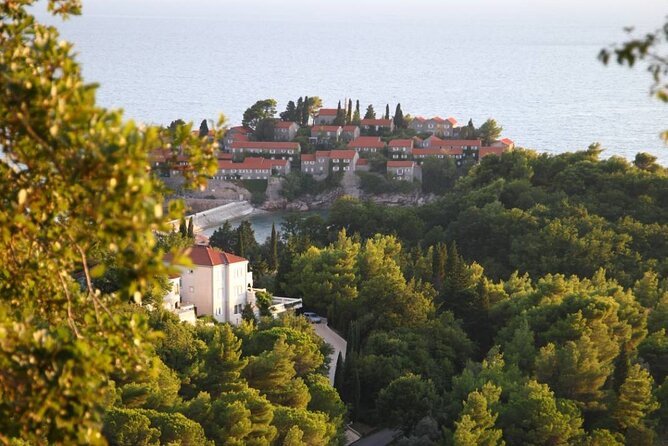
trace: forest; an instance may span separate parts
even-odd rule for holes
[[[183,248],[193,242],[188,234],[171,233],[170,221],[183,217],[183,203],[163,204],[168,191],[149,169],[149,152],[166,147],[188,154],[192,168],[183,171],[187,187],[201,188],[216,169],[215,147],[186,124],[168,128],[141,126],[123,119],[122,112],[96,106],[95,86],[84,82],[71,45],[32,15],[31,0],[0,2],[0,357],[0,443],[10,445],[341,445],[344,425],[350,421],[400,430],[397,445],[649,445],[665,443],[668,433],[668,266],[666,262],[668,173],[651,155],[639,153],[632,162],[618,157],[604,158],[598,144],[578,152],[549,155],[521,149],[486,158],[439,192],[436,202],[416,208],[383,207],[345,197],[334,203],[328,217],[291,218],[264,243],[256,242],[251,226],[221,227],[210,243],[248,257],[262,284],[275,293],[303,298],[305,306],[328,317],[330,325],[347,339],[348,352],[338,360],[334,386],[326,378],[332,352],[303,317],[257,318],[246,310],[246,321],[234,327],[204,318],[195,326],[179,323],[176,317],[158,308],[173,266],[165,262],[169,253],[174,265],[187,265]],[[48,1],[49,12],[62,16],[81,13],[76,0]],[[621,60],[647,55],[651,42],[620,49]],[[212,129],[217,138],[223,137],[225,120]]]

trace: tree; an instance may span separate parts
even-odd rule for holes
[[[160,444],[160,430],[152,427],[150,419],[138,410],[132,409],[112,408],[105,414],[102,432],[109,444],[116,446],[156,446]]]
[[[386,104],[385,114],[384,114],[383,118],[386,119],[390,119],[390,111],[389,104]]]
[[[280,114],[281,120],[286,121],[300,121],[301,117],[302,116],[298,117],[298,107],[296,106],[294,101],[290,100],[287,105],[285,111]],[[298,103],[302,100],[300,96]]]
[[[349,99],[348,102],[346,113],[346,119],[345,124],[349,125],[350,124],[352,123],[353,110],[352,109],[352,99]]]
[[[383,422],[390,427],[399,427],[408,433],[421,419],[430,414],[434,407],[437,397],[435,388],[431,380],[424,380],[419,376],[412,374],[407,374],[393,381],[384,389],[380,392],[377,402],[378,413],[383,414]]]
[[[356,125],[360,125],[361,120],[360,116],[360,107],[359,100],[356,100],[356,103],[355,110],[352,117],[352,124]]]
[[[279,238],[275,228],[275,224],[273,222],[272,227],[269,246],[270,251],[269,254],[269,267],[271,271],[276,271],[278,267],[278,240]]]
[[[273,99],[265,99],[258,101],[246,110],[243,115],[242,124],[245,127],[255,131],[258,125],[262,120],[274,118],[276,113],[276,108],[277,102]]]
[[[198,134],[200,138],[204,137],[209,135],[209,130],[208,126],[207,121],[205,118],[201,123],[199,128],[199,132]]]
[[[275,125],[277,120],[273,118],[263,118],[265,119],[260,119],[257,123],[253,133],[257,141],[273,141],[274,137]]]
[[[179,228],[179,234],[183,237],[187,237],[188,230],[187,227],[187,223],[185,217],[186,216],[183,216],[180,221]]]
[[[191,239],[195,238],[194,237],[194,230],[193,217],[191,216],[188,221],[187,232],[187,237]]]
[[[374,119],[376,118],[376,114],[375,112],[372,104],[370,104],[367,108],[364,117],[364,119]]]
[[[55,28],[39,23],[32,14],[34,1],[0,3],[0,66],[13,68],[3,71],[0,86],[0,138],[4,160],[0,161],[0,221],[11,237],[0,238],[0,331],[4,334],[0,354],[0,431],[3,439],[19,438],[31,444],[101,444],[102,405],[114,392],[109,375],[135,369],[150,371],[151,330],[142,311],[127,311],[128,302],[139,301],[169,269],[162,261],[164,252],[155,254],[157,232],[170,232],[169,221],[181,218],[183,203],[171,202],[168,213],[163,214],[164,186],[147,170],[149,153],[169,143],[188,158],[194,170],[185,172],[186,187],[200,187],[216,169],[212,145],[192,133],[192,124],[177,124],[170,130],[123,121],[122,112],[103,109],[95,105],[95,85],[84,82],[70,43],[61,40]],[[101,246],[107,253],[106,261],[128,274],[119,275],[115,294],[102,293],[92,283],[105,272],[105,264],[94,259]],[[50,3],[49,11],[60,16],[80,13],[79,2],[66,0]],[[71,278],[79,272],[84,280],[84,289]]]
[[[653,380],[648,371],[638,364],[634,364],[630,369],[626,379],[620,388],[618,399],[613,416],[620,428],[624,429],[641,427],[643,421],[648,415],[659,407],[653,394],[652,395]]]
[[[476,133],[477,133],[474,125],[473,124],[472,119],[469,119],[467,126],[460,128],[459,135],[460,139],[473,139],[476,137]]]
[[[243,386],[241,375],[242,370],[246,367],[248,360],[241,358],[241,340],[235,336],[229,324],[215,325],[212,341],[208,343],[209,347],[204,358],[204,374],[201,384],[201,388],[209,393],[212,397],[216,398],[223,393],[238,390]]]
[[[341,102],[340,100],[338,103],[337,109],[336,116],[333,122],[334,125],[336,125],[340,126],[345,125],[346,121],[346,113],[344,109],[342,109]]]
[[[400,103],[398,103],[396,107],[394,118],[394,124],[396,128],[401,129],[406,128],[406,124],[404,118],[403,111],[402,111]]]
[[[488,146],[493,142],[498,139],[502,132],[503,128],[499,126],[495,120],[490,118],[481,125],[477,132],[478,138],[482,140],[483,145]]]
[[[216,247],[224,251],[229,252],[235,250],[236,236],[235,232],[232,228],[230,223],[226,220],[222,226],[215,230],[211,237],[209,238],[209,242],[212,247]]]
[[[495,428],[495,422],[498,415],[493,413],[490,406],[497,404],[501,393],[501,389],[488,382],[483,387],[481,391],[474,391],[469,394],[463,408],[459,422],[455,422],[456,429],[454,433],[454,446],[503,446],[505,443],[502,439],[502,431]]]

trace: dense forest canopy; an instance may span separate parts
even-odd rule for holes
[[[57,30],[38,23],[30,13],[31,0],[0,2],[0,144],[4,155],[0,169],[0,443],[11,445],[46,444],[179,445],[341,445],[346,420],[401,430],[399,445],[617,445],[650,445],[665,441],[668,434],[668,171],[647,154],[638,154],[633,163],[618,157],[602,159],[599,145],[578,152],[550,155],[519,149],[484,159],[461,178],[433,191],[441,196],[433,204],[412,208],[388,208],[346,197],[335,203],[328,217],[291,218],[264,243],[257,243],[249,223],[234,230],[226,224],[211,239],[212,244],[248,257],[260,281],[274,292],[303,298],[305,305],[323,315],[347,340],[347,353],[338,357],[334,388],[326,377],[332,351],[303,317],[259,318],[245,308],[243,323],[235,327],[202,317],[195,326],[182,323],[158,304],[167,290],[165,252],[183,264],[183,249],[193,243],[193,226],[182,219],[181,232],[171,233],[166,221],[183,216],[178,202],[163,215],[164,188],[148,169],[148,152],[157,148],[178,148],[189,154],[193,169],[184,172],[190,187],[201,186],[216,167],[207,130],[222,136],[220,124],[193,134],[191,124],[176,122],[168,128],[141,127],[122,120],[121,113],[96,107],[93,86],[84,84],[70,44],[59,41]],[[668,31],[628,44],[616,54],[621,62],[653,57],[658,96],[664,100],[661,59],[653,49]],[[79,13],[77,0],[49,1],[50,11],[63,15]],[[259,123],[275,106],[261,103],[247,121]],[[270,294],[259,295],[266,316]]]

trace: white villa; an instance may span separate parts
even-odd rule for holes
[[[192,262],[192,267],[181,267],[181,277],[170,279],[174,283],[172,293],[165,298],[164,303],[166,308],[171,304],[170,309],[178,314],[179,307],[174,307],[175,296],[169,297],[174,293],[180,294],[180,298],[195,307],[198,316],[207,315],[213,316],[216,321],[237,324],[241,323],[243,310],[246,305],[250,304],[257,316],[258,312],[256,305],[255,292],[260,290],[253,289],[253,276],[249,268],[249,260],[232,254],[224,252],[207,245],[194,245],[188,254]],[[284,311],[301,307],[301,299],[274,297],[271,310],[275,316]]]

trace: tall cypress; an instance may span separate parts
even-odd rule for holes
[[[185,236],[183,237],[187,236],[187,224],[185,218],[186,217],[182,217],[180,221],[179,227],[179,231],[180,235]]]
[[[272,223],[272,228],[270,242],[270,246],[269,265],[271,270],[275,272],[278,267],[278,238],[274,223]]]
[[[401,106],[399,102],[396,107],[394,118],[394,123],[395,127],[400,128],[405,128],[405,124],[403,112],[401,108]]]
[[[301,121],[301,125],[304,126],[308,125],[309,121],[309,113],[310,101],[308,97],[309,96],[305,96],[302,111]]]
[[[194,238],[194,230],[193,217],[190,217],[188,221],[187,232],[187,236],[190,238]]]
[[[243,234],[241,230],[237,229],[237,239],[236,254],[241,257],[245,257],[245,244]]]
[[[342,108],[341,103],[341,101],[338,102],[336,117],[334,121],[335,126],[336,125],[344,125],[345,123],[345,112]]]
[[[353,114],[352,107],[352,99],[349,99],[348,102],[346,118],[346,124],[351,124],[352,122],[352,112]]]
[[[345,378],[344,373],[344,360],[341,351],[339,351],[336,364],[334,378],[334,388],[338,391],[340,395],[343,393],[344,382]]]
[[[360,106],[359,100],[356,100],[356,104],[354,113],[352,119],[352,123],[356,125],[359,125],[361,121]]]
[[[294,116],[294,120],[300,124],[301,125],[305,125],[303,124],[303,120],[304,106],[305,108],[304,102],[302,97],[299,97],[298,102],[297,100],[296,107]]]
[[[386,104],[386,110],[385,114],[384,119],[390,119],[390,113],[389,104]]]
[[[200,139],[202,137],[208,136],[209,131],[208,126],[206,119],[203,119],[201,123],[199,129],[199,135]]]

